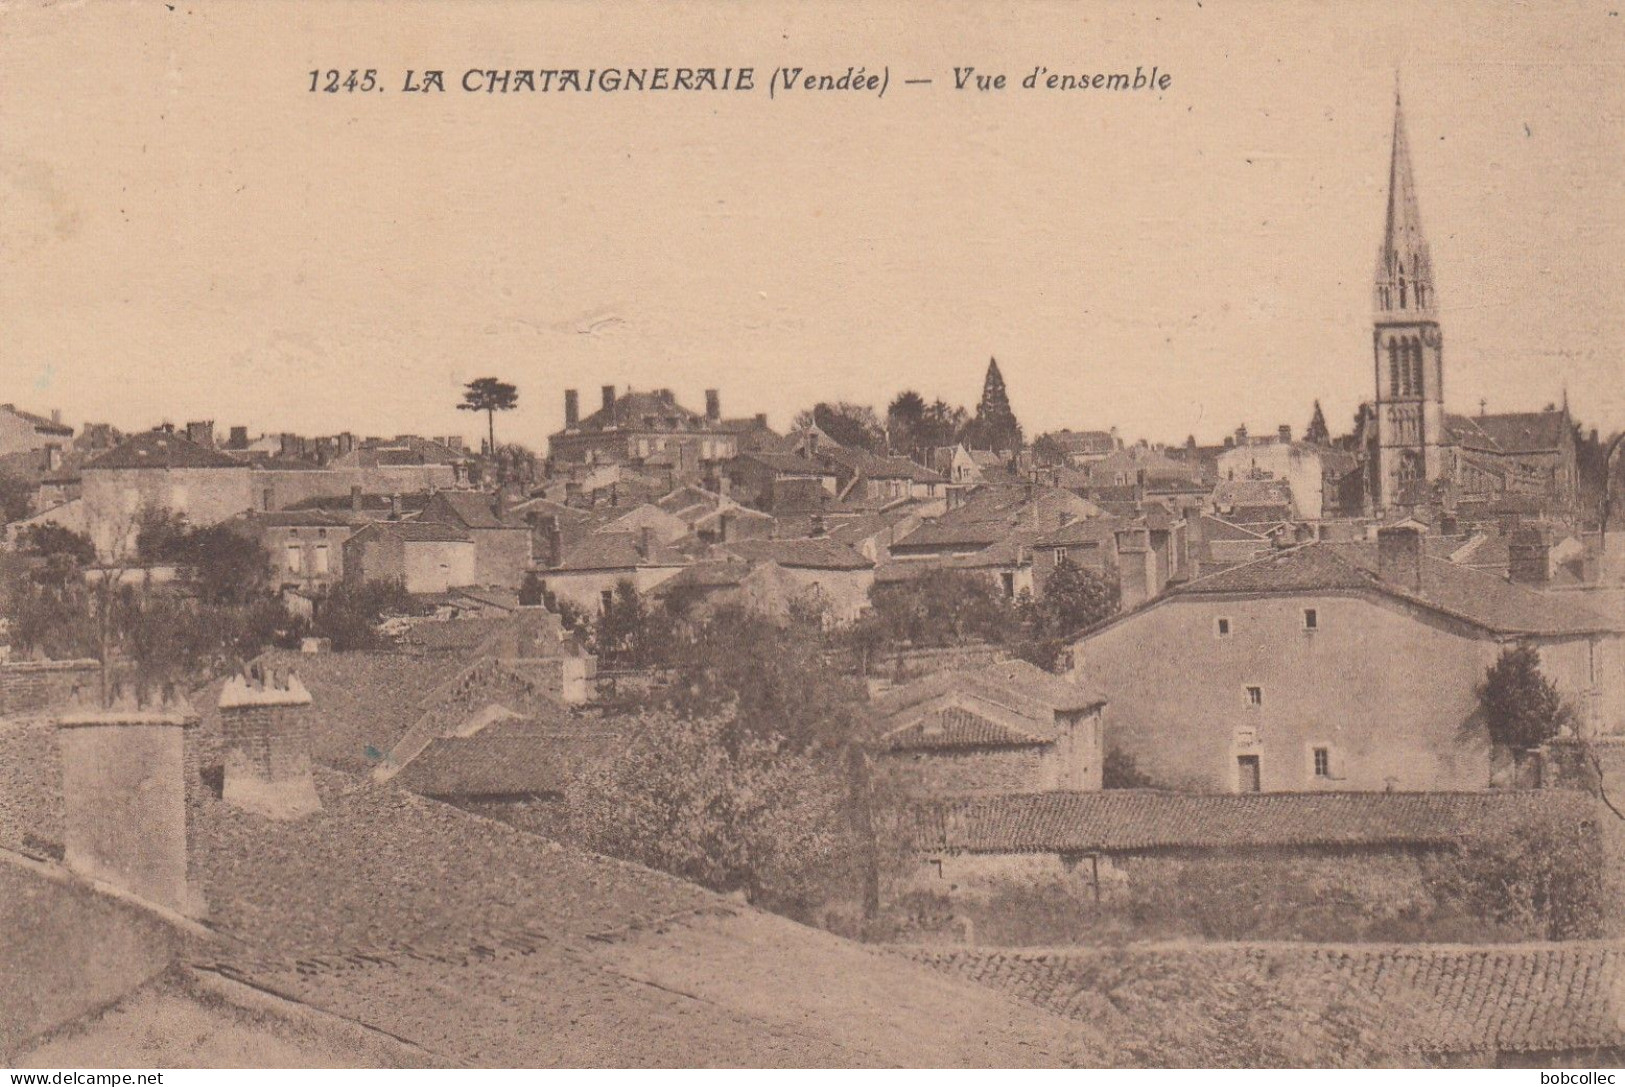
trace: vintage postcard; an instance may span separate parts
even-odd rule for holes
[[[1625,31],[1620,3],[952,2],[0,0],[0,1065],[46,1073],[290,1068],[1542,1068],[1588,1085],[1625,1060]]]

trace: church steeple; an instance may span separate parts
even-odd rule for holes
[[[1431,315],[1435,307],[1433,275],[1430,254],[1421,223],[1401,101],[1396,88],[1386,226],[1375,277],[1374,306],[1378,315]]]
[[[1375,277],[1373,342],[1376,395],[1376,448],[1368,466],[1376,508],[1387,510],[1427,502],[1434,484],[1448,474],[1443,393],[1442,334],[1437,320],[1431,259],[1421,223],[1402,106],[1396,90],[1386,222]]]

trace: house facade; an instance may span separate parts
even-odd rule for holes
[[[412,521],[371,523],[354,534],[343,545],[343,562],[346,580],[359,583],[374,581],[399,581],[412,594],[439,594],[453,588],[477,584],[475,545],[465,532],[448,525]]]
[[[1105,697],[1092,689],[1053,675],[1023,661],[1011,660],[973,668],[937,672],[883,694],[870,704],[875,768],[912,796],[939,796],[1025,793],[1055,790],[1089,791],[1101,789]]]
[[[1505,647],[1522,642],[1537,647],[1546,673],[1593,733],[1620,729],[1625,668],[1617,625],[1579,605],[1426,555],[1419,532],[1385,529],[1376,547],[1310,543],[1195,580],[1085,635],[1073,645],[1075,673],[1103,691],[1113,704],[1111,743],[1162,787],[1211,792],[1481,790],[1494,784],[1495,760],[1474,690]]]

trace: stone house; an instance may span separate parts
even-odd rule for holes
[[[1492,752],[1474,690],[1505,647],[1521,643],[1538,648],[1544,670],[1592,733],[1618,732],[1625,717],[1625,662],[1619,625],[1567,599],[1539,592],[1426,554],[1421,533],[1407,527],[1382,530],[1376,545],[1313,543],[1291,548],[1184,584],[1087,633],[1072,645],[1075,674],[1102,690],[1113,704],[1111,743],[1160,785],[1197,791],[1483,790],[1492,785]]]
[[[1283,427],[1279,440],[1253,441],[1226,449],[1218,458],[1217,466],[1220,479],[1225,481],[1267,479],[1284,480],[1290,492],[1293,507],[1302,518],[1316,520],[1340,506],[1340,489],[1343,478],[1356,466],[1352,453],[1311,443],[1291,441],[1289,428]]]
[[[533,561],[533,542],[532,529],[523,516],[508,509],[502,496],[470,490],[437,491],[429,499],[419,517],[420,521],[441,523],[460,529],[473,542],[475,550],[475,585],[518,588]]]
[[[318,593],[344,579],[344,543],[367,523],[335,512],[319,509],[275,511],[249,514],[244,524],[257,535],[269,556],[273,581],[279,587]]]
[[[563,547],[559,562],[538,570],[547,592],[592,616],[601,613],[613,599],[620,582],[628,582],[641,594],[646,594],[690,564],[689,556],[659,541],[651,527],[635,532],[595,532],[587,535],[574,545]]]
[[[910,793],[924,796],[1019,793],[1052,790],[1096,790],[1102,783],[1105,697],[1084,686],[1053,675],[1023,661],[1009,659],[981,666],[936,672],[877,696],[869,706],[876,769]]]
[[[19,409],[13,404],[0,404],[0,457],[26,453],[43,452],[53,446],[60,450],[64,449],[73,441],[74,429],[62,423],[60,411],[53,410],[49,418]]]
[[[84,464],[81,473],[85,524],[103,559],[123,557],[133,551],[144,513],[163,511],[184,515],[192,525],[205,526],[222,522],[254,507],[253,469],[229,456],[200,445],[170,431],[156,430],[139,434]]]
[[[874,582],[874,563],[850,546],[827,538],[741,540],[718,545],[723,551],[749,563],[769,563],[777,567],[792,582],[799,585],[804,598],[819,602],[833,621],[848,622],[856,618],[869,606],[869,591]]]
[[[659,463],[677,466],[684,475],[695,475],[705,463],[729,460],[739,454],[741,427],[723,424],[718,391],[706,390],[706,413],[696,413],[678,403],[671,389],[637,392],[629,389],[618,395],[614,385],[604,385],[600,410],[582,418],[578,393],[573,389],[564,391],[565,426],[549,438],[549,459],[559,463]]]
[[[342,559],[345,579],[355,583],[374,581],[399,581],[412,594],[440,594],[451,588],[477,584],[476,548],[473,541],[465,531],[454,526],[420,521],[379,521],[363,527],[344,542]]]

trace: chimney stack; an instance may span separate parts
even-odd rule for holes
[[[647,559],[651,556],[653,549],[653,529],[649,526],[644,526],[639,529],[637,551],[640,558]]]
[[[220,693],[219,704],[225,748],[223,801],[267,818],[283,820],[296,819],[322,808],[315,789],[310,753],[309,692],[295,674],[255,667],[230,679]]]
[[[1517,530],[1508,538],[1508,577],[1512,582],[1536,586],[1548,583],[1551,575],[1551,536],[1547,528],[1541,525],[1532,525]]]
[[[564,393],[564,426],[566,430],[575,429],[579,423],[579,394],[577,389],[566,389]]]
[[[187,786],[197,775],[189,772],[185,731],[196,723],[197,715],[181,694],[167,691],[155,698],[143,698],[140,693],[116,687],[107,701],[77,692],[74,701],[55,717],[62,769],[65,863],[72,871],[115,886],[161,907],[194,917],[203,914],[203,899],[187,882]]]
[[[53,424],[61,426],[62,421],[62,413],[60,408],[53,408],[50,413],[51,421]]]
[[[1290,425],[1283,424],[1278,427],[1278,434],[1279,442],[1283,444],[1290,444],[1292,440],[1292,429]]]
[[[727,543],[730,539],[730,532],[732,516],[729,512],[723,512],[719,515],[718,522],[718,540],[722,543]]]
[[[706,418],[708,422],[715,423],[719,422],[721,418],[719,389],[707,389],[705,392]]]
[[[1378,575],[1384,582],[1412,592],[1421,592],[1423,585],[1424,544],[1422,531],[1410,525],[1380,528],[1377,534],[1378,548]]]
[[[239,450],[246,449],[248,445],[248,431],[246,426],[232,426],[229,430],[228,448]]]
[[[602,407],[607,412],[612,411],[616,397],[616,387],[613,385],[604,385],[601,390],[602,394]]]
[[[544,538],[546,562],[549,568],[557,568],[562,562],[562,533],[559,516],[555,515],[549,515],[542,519],[542,529]]]
[[[756,425],[762,429],[766,429],[768,425],[767,416],[766,412],[759,412],[755,416]]]
[[[213,421],[194,421],[187,423],[186,430],[187,438],[195,444],[212,449],[214,446]]]

